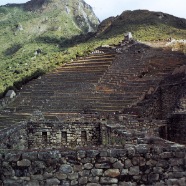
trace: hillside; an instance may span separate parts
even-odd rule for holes
[[[43,63],[34,62],[35,58],[39,58],[37,54],[40,53],[45,56],[46,60],[54,53],[62,50],[58,43],[70,38],[75,35],[78,35],[82,33],[93,32],[95,31],[99,22],[91,7],[82,0],[36,0],[32,0],[24,4],[10,4],[0,7],[0,61],[1,59],[0,68],[0,73],[1,79],[0,88],[0,92],[4,91],[8,87],[13,86],[13,83],[21,81],[26,76],[30,76],[37,71],[43,70]],[[56,65],[54,63],[46,66]],[[11,82],[13,78],[15,82]],[[41,67],[36,65],[41,65]]]
[[[130,31],[136,40],[147,41],[167,41],[169,38],[182,39],[186,38],[186,20],[163,13],[159,12],[152,12],[147,10],[125,11],[119,16],[115,17],[111,17],[105,20],[100,23],[96,32],[92,32],[86,33],[89,31],[95,31],[99,22],[93,12],[91,7],[84,2],[76,0],[76,1],[67,0],[63,1],[57,0],[33,0],[25,4],[17,5],[9,5],[0,7],[1,16],[0,20],[0,39],[1,43],[0,52],[0,57],[1,61],[0,68],[0,75],[1,79],[0,84],[0,94],[11,88],[18,88],[27,81],[31,79],[54,69],[64,63],[70,62],[77,57],[86,55],[95,49],[96,47],[107,44],[118,44],[123,38],[123,34]],[[181,46],[183,51],[185,50],[185,46]]]

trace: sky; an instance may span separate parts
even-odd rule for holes
[[[146,9],[153,11],[159,11],[177,16],[177,17],[186,18],[186,13],[185,8],[186,8],[185,4],[185,0],[85,0],[85,2],[86,2],[92,6],[94,11],[96,15],[101,21],[111,16],[115,16],[120,15],[123,11],[127,10]],[[4,5],[8,3],[23,3],[29,1],[27,0],[0,0],[0,5]]]

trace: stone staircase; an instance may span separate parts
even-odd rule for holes
[[[47,74],[37,79],[33,80],[23,87],[14,101],[4,108],[0,113],[0,129],[7,127],[17,122],[22,121],[29,117],[35,110],[39,110],[45,114],[49,116],[53,115],[57,116],[76,115],[77,113],[81,113],[85,110],[89,109],[90,106],[95,103],[95,99],[96,100],[102,99],[93,93],[95,86],[99,79],[112,63],[116,53],[112,50],[103,48],[104,52],[94,53],[88,56],[66,64],[56,70],[52,73]]]
[[[80,113],[89,114],[93,113],[108,114],[120,111],[124,111],[137,116],[139,111],[137,107],[130,108],[143,99],[146,94],[149,94],[155,91],[161,80],[176,68],[182,65],[185,58],[180,54],[157,50],[142,44],[136,43],[123,50],[122,49],[120,54],[117,53],[117,46],[108,48],[99,47],[95,53],[94,52],[88,56],[66,64],[57,69],[52,73],[47,74],[24,85],[15,100],[0,112],[0,129],[2,129],[25,119],[29,117],[35,110],[39,110],[46,116],[55,116],[59,118],[78,115]]]

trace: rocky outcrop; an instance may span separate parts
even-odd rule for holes
[[[85,32],[88,32],[95,31],[99,22],[99,21],[93,11],[92,7],[82,0],[62,0],[64,1],[58,0],[32,0],[24,4],[24,8],[28,11],[40,12],[44,13],[59,10],[57,11],[62,11],[60,14],[66,13],[67,14],[73,19],[79,28]]]

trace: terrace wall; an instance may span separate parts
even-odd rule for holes
[[[47,185],[45,186],[54,185],[61,185],[65,186],[70,185],[94,186],[107,185],[115,186],[117,185],[122,186],[153,185],[157,186],[164,185],[170,186],[171,185],[177,185],[182,186],[186,185],[186,150],[185,146],[174,144],[163,143],[161,144],[156,144],[150,145],[145,144],[131,145],[127,145],[122,149],[111,148],[105,149],[106,148],[87,150],[66,150],[62,149],[60,150],[23,152],[8,152],[0,153],[0,185],[25,185],[31,186]]]

